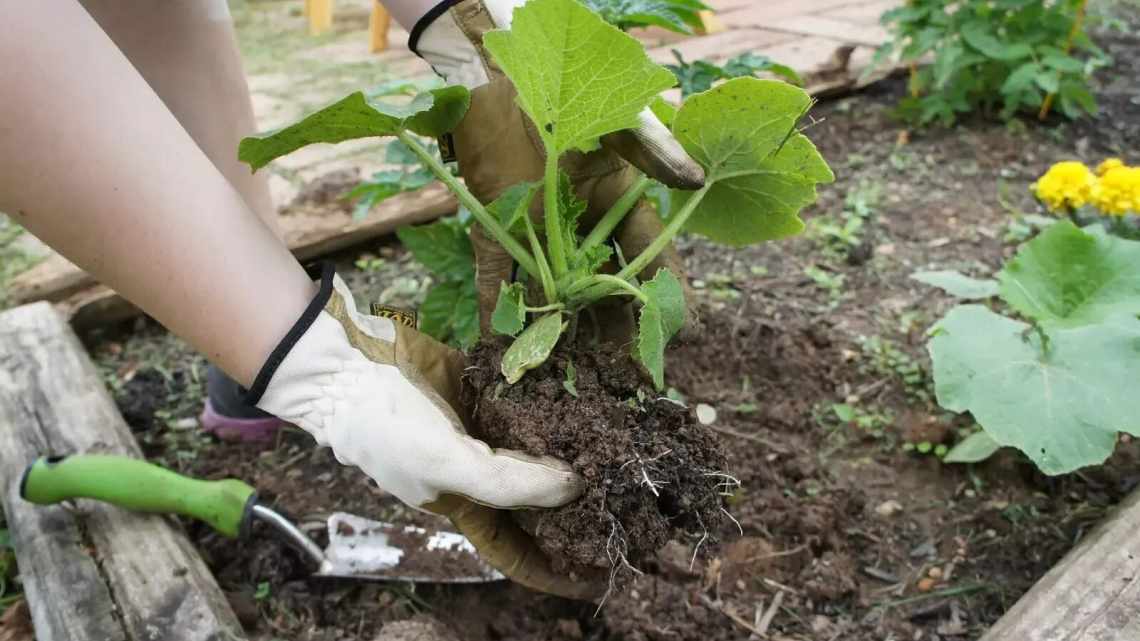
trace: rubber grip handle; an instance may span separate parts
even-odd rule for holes
[[[88,498],[108,503],[134,511],[152,513],[177,514],[202,520],[225,536],[236,537],[240,534],[248,505],[254,500],[255,490],[250,485],[235,479],[208,481],[189,478],[154,464],[128,457],[103,455],[77,455],[58,458],[40,458],[28,467],[21,482],[20,493],[22,498],[35,504],[48,505],[75,498]]]

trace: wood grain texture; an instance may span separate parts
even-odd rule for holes
[[[310,261],[391,233],[400,226],[425,223],[455,211],[457,207],[454,197],[440,184],[434,184],[416,192],[402,194],[382,203],[366,218],[354,222],[350,214],[324,206],[298,206],[289,208],[280,219],[287,244],[300,261]],[[13,279],[8,290],[15,302],[51,301],[57,303],[58,309],[79,329],[89,329],[137,316],[141,311],[108,288],[101,285],[91,276],[61,256],[53,255],[43,262]]]
[[[1136,491],[1057,564],[990,629],[981,641],[1135,641],[1140,638],[1140,535],[1140,491]]]
[[[19,498],[19,482],[26,465],[39,456],[79,453],[110,453],[141,457],[141,452],[105,389],[98,372],[63,317],[49,303],[36,303],[0,313],[0,479],[3,483],[3,502],[38,640],[43,641],[218,641],[243,638],[240,626],[208,569],[176,524],[162,517],[136,514],[92,501],[79,501],[73,506],[34,506]]]

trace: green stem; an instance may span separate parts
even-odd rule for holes
[[[580,246],[580,251],[585,251],[605,241],[612,233],[651,185],[653,181],[643,174],[614,204],[602,217]]]
[[[536,259],[539,271],[539,275],[545,296],[548,303],[553,304],[557,303],[557,292],[551,270],[536,233],[531,219],[529,213],[524,213],[523,217],[527,235]]]
[[[528,313],[542,313],[556,311],[561,311],[565,309],[565,305],[561,303],[555,303],[539,307],[530,307],[528,306],[525,308]]]
[[[661,252],[665,250],[684,226],[715,182],[710,182],[692,195],[683,208],[672,217],[661,234],[652,243],[617,274],[617,278],[626,281],[640,274]]]
[[[470,211],[475,218],[484,228],[512,257],[528,274],[540,278],[540,270],[534,257],[503,227],[488,213],[484,207],[464,185],[410,133],[406,131],[401,131],[396,134],[398,139],[410,148],[421,161],[456,197],[460,203]]]
[[[616,290],[623,290],[636,298],[644,304],[648,302],[647,295],[631,283],[618,277],[604,274],[600,274],[594,276],[590,279],[600,287],[604,286],[611,288],[605,295],[618,292]]]
[[[547,235],[547,243],[555,276],[561,276],[569,269],[563,241],[561,221],[561,213],[559,209],[559,168],[557,155],[551,152],[548,144],[544,178],[544,212]]]

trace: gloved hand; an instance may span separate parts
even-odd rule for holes
[[[322,274],[318,295],[264,365],[249,392],[249,400],[258,407],[309,432],[320,445],[329,446],[341,463],[358,467],[384,489],[410,506],[444,515],[475,545],[483,558],[513,580],[532,588],[572,598],[593,598],[598,586],[556,575],[531,538],[519,529],[503,508],[554,507],[569,502],[582,493],[581,479],[562,462],[492,448],[466,434],[458,400],[463,355],[412,329],[388,319],[360,314],[346,285],[327,266]]]
[[[510,187],[521,182],[540,180],[543,175],[545,152],[531,122],[516,102],[516,90],[482,45],[483,34],[492,29],[509,28],[514,8],[523,5],[526,0],[461,0],[442,12],[431,12],[412,29],[410,47],[422,57],[450,84],[462,84],[472,91],[470,111],[453,134],[460,170],[470,191],[483,203],[490,203]],[[572,153],[563,157],[562,168],[570,177],[580,198],[589,205],[582,219],[584,234],[637,179],[640,171],[673,188],[697,189],[703,184],[704,170],[689,157],[665,126],[647,109],[640,115],[641,125],[633,130],[614,133],[602,138],[602,149],[588,154]],[[513,261],[509,255],[477,226],[471,232],[476,258],[481,328],[486,335],[501,283],[512,279]],[[626,259],[639,255],[664,227],[654,209],[643,199],[614,233]],[[650,277],[661,267],[667,267],[687,285],[680,259],[672,246],[647,267],[642,275]],[[609,317],[610,322],[624,325],[615,333],[628,335],[633,318],[626,313]],[[541,206],[542,198],[536,198],[536,208]]]

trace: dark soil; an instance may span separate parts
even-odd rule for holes
[[[513,514],[551,559],[555,570],[579,575],[601,568],[618,570],[638,567],[674,538],[693,543],[710,543],[726,514],[722,507],[723,498],[737,489],[737,480],[727,472],[725,456],[711,432],[696,422],[691,410],[658,396],[640,382],[642,378],[626,349],[579,345],[559,352],[516,384],[507,386],[498,368],[504,348],[498,342],[485,342],[474,351],[465,378],[465,400],[473,413],[473,432],[493,446],[513,449],[535,456],[551,456],[569,463],[587,484],[582,498],[555,510],[522,510]],[[565,386],[567,364],[572,362],[576,373],[576,397]]]
[[[970,419],[941,411],[931,393],[924,333],[955,301],[908,278],[920,269],[958,269],[975,276],[990,276],[1027,236],[1019,215],[1040,212],[1026,189],[1054,161],[1076,158],[1094,165],[1109,155],[1140,163],[1140,70],[1136,68],[1140,38],[1112,33],[1100,38],[1117,62],[1097,76],[1100,116],[1080,122],[1017,120],[1010,124],[970,120],[951,130],[910,131],[890,115],[906,87],[901,79],[878,84],[859,94],[821,104],[812,114],[820,121],[809,132],[839,177],[806,216],[809,230],[800,239],[731,251],[693,238],[680,242],[704,326],[700,336],[668,353],[667,382],[690,408],[701,402],[718,410],[712,430],[742,486],[725,505],[744,531],[726,518],[714,524],[693,565],[696,540],[690,527],[636,565],[640,571],[601,608],[538,594],[505,582],[471,587],[315,580],[299,556],[263,532],[237,544],[194,524],[190,530],[255,640],[373,641],[394,623],[431,616],[465,641],[742,641],[753,637],[758,614],[772,613],[766,637],[775,641],[975,641],[1140,481],[1140,446],[1126,438],[1107,464],[1061,477],[1045,478],[1022,456],[1006,450],[979,466],[954,466],[906,447],[923,443],[954,445],[971,426]],[[178,407],[141,411],[147,453],[183,471],[212,478],[235,476],[258,486],[266,500],[317,531],[328,511],[345,511],[376,519],[426,525],[439,521],[403,507],[355,470],[340,466],[305,435],[291,430],[267,447],[191,443],[170,422],[194,416],[182,399],[200,396],[204,379],[191,374],[200,361],[186,350],[150,355],[151,347],[170,343],[151,325],[124,339],[105,335],[92,349],[124,408],[138,406],[143,389],[121,387],[139,352],[164,372],[181,373]],[[382,267],[352,267],[357,253],[342,260],[342,271],[361,301],[413,304],[428,276],[391,245],[377,248]],[[870,207],[854,250],[838,245],[821,232],[827,222],[845,222],[855,200]],[[537,452],[564,430],[572,444],[578,433],[556,414],[542,414],[539,440],[518,431],[519,449]],[[549,412],[562,411],[561,369],[528,379],[530,393],[556,403]],[[581,392],[587,368],[604,388],[604,355],[575,354]],[[627,462],[631,452],[650,458],[660,451],[633,447],[588,459]],[[641,402],[666,426],[672,409],[650,397]],[[648,489],[618,475],[643,506]],[[835,405],[850,407],[858,420],[840,420]],[[637,397],[620,386],[610,399]]]

